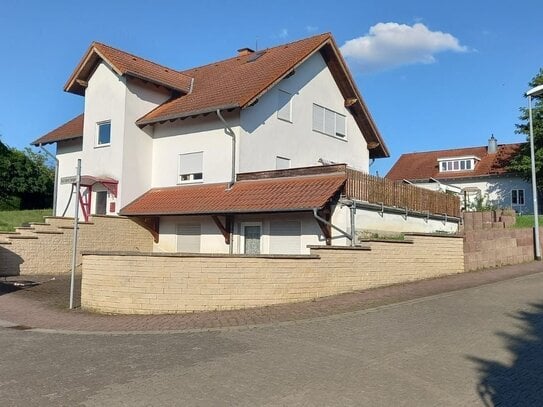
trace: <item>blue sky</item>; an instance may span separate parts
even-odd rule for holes
[[[543,9],[539,0],[511,1],[466,0],[437,2],[417,0],[367,1],[202,1],[196,2],[168,1],[20,1],[4,0],[0,4],[0,132],[3,143],[20,148],[27,146],[31,141],[82,112],[84,98],[63,92],[63,85],[92,41],[97,40],[178,69],[182,69],[233,56],[238,48],[246,46],[263,48],[324,32],[332,32],[345,54],[360,90],[391,152],[391,158],[378,160],[370,170],[383,176],[401,153],[485,144],[492,132],[500,142],[522,141],[523,137],[514,133],[520,107],[526,105],[523,96],[529,81],[543,65]]]

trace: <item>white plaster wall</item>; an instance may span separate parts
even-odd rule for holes
[[[370,231],[395,232],[400,233],[404,232],[425,233],[434,233],[439,232],[456,233],[458,230],[458,223],[449,221],[422,218],[418,217],[410,216],[405,217],[405,215],[399,214],[383,213],[381,216],[380,212],[363,209],[357,209],[356,216],[356,230]]]
[[[235,216],[234,224],[233,249],[234,254],[241,253],[241,236],[240,238],[241,224],[244,222],[258,222],[262,224],[262,235],[261,239],[262,249],[262,254],[269,254],[270,246],[270,220],[299,220],[301,223],[301,229],[302,235],[300,241],[299,254],[309,254],[308,245],[324,245],[325,241],[320,229],[312,215],[308,213],[298,213],[296,214],[269,214],[239,215]],[[225,244],[224,238],[210,216],[172,216],[172,217],[160,217],[160,231],[159,242],[154,244],[154,251],[159,252],[176,252],[177,248],[176,224],[186,222],[200,222],[202,231],[201,242],[201,251],[204,253],[229,253],[229,246]],[[340,244],[339,242],[334,241],[333,245]],[[221,221],[224,222],[224,218],[220,217]]]
[[[203,151],[203,183],[227,182],[231,179],[232,145],[232,138],[226,134],[223,123],[217,118],[216,114],[213,113],[205,117],[189,118],[161,125],[156,125],[154,130],[153,141],[152,187],[174,186],[178,184],[178,163],[180,154],[198,152]],[[239,139],[239,112],[222,114]]]
[[[460,188],[473,187],[480,189],[483,196],[487,197],[490,203],[501,208],[513,208],[519,213],[533,213],[533,195],[530,183],[520,177],[512,176],[503,176],[497,177],[487,177],[483,179],[479,178],[471,178],[443,181],[444,184],[452,185]],[[511,193],[512,189],[524,189],[525,205],[517,205],[513,206],[511,200]],[[436,188],[437,183],[417,183],[416,185],[428,189]]]
[[[230,248],[226,244],[223,236],[210,216],[173,216],[169,217],[161,217],[159,229],[160,233],[159,242],[154,244],[154,252],[177,252],[177,224],[188,222],[199,222],[201,225],[201,251],[204,253],[228,253]],[[225,221],[221,218],[223,222]]]
[[[61,177],[76,176],[77,159],[82,158],[82,138],[72,140],[56,142],[56,156],[59,161],[57,193],[57,204],[55,216],[62,216],[67,207],[72,189],[72,184],[61,184]],[[76,199],[74,195],[66,212],[66,216],[73,216],[74,214]]]
[[[110,177],[119,181],[118,190],[118,197],[122,197],[123,185],[122,157],[123,157],[125,118],[126,86],[124,78],[118,77],[107,64],[101,62],[90,78],[85,93],[85,108],[82,165],[82,175],[91,175],[97,177]],[[111,141],[109,145],[103,146],[97,146],[97,122],[111,120]],[[123,201],[117,199],[117,211],[121,206]],[[91,201],[96,202],[95,195]]]
[[[316,53],[300,66],[294,75],[283,80],[261,97],[257,104],[241,111],[240,117],[241,127],[239,171],[244,172],[276,169],[276,156],[291,158],[291,167],[298,167],[319,165],[318,160],[322,158],[340,163],[346,163],[358,170],[368,172],[369,166],[369,155],[366,142],[353,117],[344,106],[344,100],[326,64],[320,54]],[[312,118],[313,102],[346,116],[346,126],[347,136],[342,139],[312,131]],[[292,124],[277,118],[278,96],[279,88],[294,95],[292,101]]]
[[[118,197],[118,202],[123,206],[117,206],[117,211],[150,189],[152,184],[153,160],[153,126],[148,126],[141,130],[135,123],[135,121],[169,98],[169,92],[162,88],[158,88],[151,84],[145,84],[138,80],[129,80],[127,82],[125,104],[125,122],[123,142],[122,185],[121,193]]]

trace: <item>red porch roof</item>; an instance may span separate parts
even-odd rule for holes
[[[174,215],[194,215],[240,213],[305,211],[324,207],[338,192],[343,186],[346,180],[346,173],[333,173],[322,175],[276,178],[253,180],[245,180],[236,182],[231,189],[227,189],[227,183],[192,185],[152,189],[122,209],[119,214],[129,216]]]

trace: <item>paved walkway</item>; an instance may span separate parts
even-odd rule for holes
[[[104,315],[85,312],[79,309],[71,311],[67,309],[69,288],[69,277],[32,276],[32,280],[42,282],[38,286],[17,290],[10,284],[0,283],[0,325],[6,327],[10,326],[19,329],[40,329],[60,331],[97,332],[136,332],[193,331],[218,329],[230,327],[249,326],[301,320],[328,316],[377,307],[385,305],[491,283],[521,276],[543,272],[543,264],[536,262],[484,271],[466,273],[435,279],[327,297],[314,301],[233,311],[204,312],[176,315],[157,315],[153,316],[131,315]]]

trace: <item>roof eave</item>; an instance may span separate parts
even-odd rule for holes
[[[319,206],[312,207],[292,208],[263,209],[245,210],[239,209],[223,210],[199,212],[151,212],[131,213],[127,213],[122,210],[118,214],[129,217],[132,216],[194,216],[198,215],[203,216],[227,214],[244,214],[269,213],[292,212],[309,212],[314,210],[312,209],[322,209],[326,204],[326,203]]]
[[[218,110],[224,110],[235,109],[240,108],[239,104],[230,104],[226,105],[214,106],[202,109],[180,113],[166,115],[155,118],[149,119],[145,119],[146,116],[153,112],[152,111],[141,117],[140,119],[136,120],[136,124],[141,127],[145,127],[146,125],[150,125],[167,121],[172,120],[181,119],[193,116],[196,116],[217,111]],[[161,106],[159,106],[155,109],[157,109]]]
[[[56,143],[62,141],[68,141],[78,139],[84,137],[81,135],[76,136],[63,138],[61,138],[53,139],[45,141],[41,141],[40,142],[41,138],[34,141],[30,143],[32,145],[37,147],[41,145],[46,145]]]

